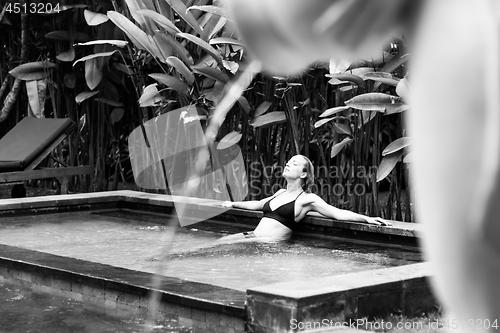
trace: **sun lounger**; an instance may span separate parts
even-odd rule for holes
[[[7,183],[38,179],[55,178],[61,183],[61,193],[67,193],[67,188],[70,176],[90,174],[91,170],[90,166],[69,167],[56,160],[59,164],[65,166],[54,168],[42,168],[36,169],[39,165],[68,135],[76,126],[72,120],[67,118],[63,119],[24,117],[16,126],[0,139],[0,183]]]

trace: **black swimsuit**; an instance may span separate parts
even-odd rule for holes
[[[303,192],[303,190],[296,198],[296,199],[281,206],[277,208],[273,211],[270,207],[269,202],[275,198],[273,198],[266,202],[263,207],[262,211],[264,212],[264,217],[272,218],[276,220],[285,226],[292,230],[296,227],[294,206],[297,199]]]

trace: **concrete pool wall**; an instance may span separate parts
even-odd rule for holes
[[[174,319],[180,326],[191,327],[201,332],[244,332],[245,300],[245,293],[236,290],[162,276],[160,286],[154,286],[153,282],[154,274],[129,270],[117,267],[8,246],[0,245],[0,279],[20,284],[31,289],[50,293],[64,297],[89,302],[111,309],[147,309],[151,307],[150,300],[153,293],[157,293],[158,301],[155,305],[155,315],[161,318]]]
[[[0,278],[59,293],[69,297],[97,302],[112,307],[120,306],[146,308],[150,307],[149,296],[153,291],[158,293],[160,302],[156,312],[163,316],[175,317],[179,322],[201,332],[284,332],[295,331],[289,323],[313,323],[329,320],[341,322],[399,311],[410,314],[419,314],[434,307],[436,303],[428,284],[428,278],[432,275],[428,262],[310,280],[289,282],[251,288],[245,292],[167,277],[162,277],[161,287],[154,291],[151,283],[154,274],[136,271],[2,245],[0,249]],[[175,208],[171,196],[131,191],[109,192],[0,200],[0,216],[109,208],[125,208],[172,214]],[[298,234],[320,237],[351,237],[397,244],[415,245],[421,232],[417,224],[394,222],[392,227],[383,227],[325,219],[316,214],[311,214],[302,222]],[[250,229],[258,223],[261,213],[235,209],[216,217],[244,229]],[[197,210],[210,212],[220,210],[214,201],[186,198]]]

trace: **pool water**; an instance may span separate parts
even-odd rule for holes
[[[0,333],[23,333],[27,332],[34,333],[83,333],[118,332],[122,333],[143,332],[192,332],[192,329],[178,324],[175,319],[166,319],[158,320],[152,325],[146,324],[146,314],[132,309],[122,310],[106,308],[86,302],[79,301],[49,294],[39,291],[34,291],[26,287],[5,282],[0,282]]]
[[[277,243],[244,243],[213,246],[215,240],[219,239],[223,234],[219,231],[202,230],[195,224],[185,228],[178,228],[168,253],[163,253],[168,241],[166,224],[168,217],[128,211],[115,210],[98,212],[76,212],[25,216],[3,217],[0,223],[0,243],[23,248],[146,272],[156,273],[188,280],[241,290],[272,283],[299,280],[335,275],[365,270],[404,265],[421,261],[421,254],[416,250],[373,245],[363,245],[346,240],[330,241],[308,239]]]

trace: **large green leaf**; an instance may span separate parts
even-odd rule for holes
[[[75,88],[76,84],[76,77],[74,73],[72,72],[68,72],[64,73],[64,79],[63,77],[64,84],[66,87],[71,89]]]
[[[407,51],[403,48],[393,57],[388,61],[386,63],[381,69],[380,71],[382,72],[393,73],[395,70],[408,61],[409,57],[409,55]]]
[[[86,82],[88,87],[92,90],[97,87],[97,85],[101,82],[103,74],[102,73],[97,67],[97,62],[96,58],[92,58],[85,61],[85,76]]]
[[[99,90],[95,91],[88,91],[79,93],[75,98],[75,101],[79,104],[83,102],[85,100],[99,93]]]
[[[254,116],[255,118],[260,116],[264,114],[269,108],[272,104],[272,103],[268,101],[264,101],[257,107],[254,113]]]
[[[334,59],[330,59],[329,66],[329,70],[330,74],[337,74],[341,73],[346,72],[348,68],[351,68],[351,62],[350,62],[346,60],[342,60],[338,62],[337,63]],[[356,73],[351,73],[354,74]]]
[[[190,34],[184,33],[180,33],[176,36],[181,37],[186,39],[196,44],[202,48],[212,56],[219,64],[219,65],[223,67],[222,57],[220,53],[209,44],[203,40],[202,39]]]
[[[193,65],[197,67],[199,66],[204,67],[202,66],[215,67],[221,69],[223,68],[219,68],[219,64],[217,62],[211,55],[207,54],[201,57],[202,58],[197,59],[197,62]]]
[[[116,49],[115,51],[107,52],[96,54],[89,55],[79,59],[78,60],[74,62],[73,66],[75,66],[78,62],[85,61],[96,58],[101,57],[105,57],[110,56],[116,52]]]
[[[367,93],[356,96],[349,100],[345,102],[346,105],[353,108],[368,111],[373,111],[386,112],[386,114],[389,114],[403,111],[407,109],[407,106],[405,105],[400,97],[390,95],[382,93]]]
[[[214,111],[210,122],[206,130],[205,135],[208,143],[213,142],[216,136],[220,126],[223,122],[227,114],[233,105],[248,87],[255,77],[255,74],[260,72],[262,67],[259,61],[251,61],[248,65],[245,71],[240,74],[233,83],[229,86],[228,91],[220,101]]]
[[[144,50],[148,51],[151,55],[157,57],[160,61],[164,62],[165,58],[163,54],[160,50],[155,40],[151,36],[147,34],[133,23],[127,18],[121,14],[117,12],[113,11],[108,11],[107,14],[111,21],[123,31],[132,41],[138,48]]]
[[[57,65],[51,62],[45,61],[39,62],[32,62],[23,64],[16,67],[8,73],[18,79],[23,80],[29,81],[34,80],[40,80],[46,78],[49,74],[49,68],[57,68]]]
[[[248,101],[244,96],[240,96],[237,101],[238,101],[238,103],[242,108],[247,115],[250,113],[251,109],[250,105]]]
[[[224,96],[227,84],[220,81],[213,80],[208,78],[204,79],[204,83],[207,82],[207,87],[208,85],[213,86],[212,89],[202,89],[201,94],[205,96],[208,100],[211,100],[214,104],[216,106],[218,105],[220,101]],[[238,101],[237,97],[235,101]],[[212,83],[208,83],[209,81]]]
[[[156,33],[152,39],[149,35],[148,37],[150,40],[152,45],[153,45],[157,48],[159,56],[159,60],[165,63],[167,58],[173,55],[174,51],[172,47],[165,39],[161,37],[162,33]]]
[[[229,77],[226,74],[219,70],[219,69],[207,66],[193,66],[192,69],[195,73],[201,74],[212,79],[226,83],[229,81]]]
[[[178,58],[173,56],[171,56],[166,59],[167,64],[168,64],[176,69],[186,80],[188,82],[192,85],[195,79],[194,75],[190,69]]]
[[[410,145],[411,143],[411,138],[407,137],[403,137],[398,139],[397,139],[389,144],[382,152],[382,156],[385,156],[396,152]]]
[[[154,79],[158,82],[163,84],[176,91],[186,96],[189,96],[189,87],[183,82],[177,78],[167,74],[159,73],[153,73],[148,75]]]
[[[242,137],[242,134],[235,131],[234,131],[230,133],[229,133],[223,137],[219,143],[218,142],[217,149],[221,150],[228,148],[239,142]]]
[[[351,107],[345,106],[339,106],[341,107],[336,107],[325,110],[323,113],[321,113],[319,117],[322,118],[331,116],[348,109]]]
[[[254,118],[250,125],[254,127],[254,128],[265,127],[286,122],[286,117],[285,112],[281,111],[276,111]]]
[[[63,62],[70,62],[74,60],[75,56],[75,52],[74,48],[72,48],[67,51],[61,53],[56,56],[56,59]]]
[[[121,40],[94,40],[96,41],[92,41],[84,43],[77,43],[77,45],[84,46],[94,45],[107,44],[113,45],[121,48],[125,47],[128,43],[127,41]]]
[[[107,14],[111,21],[127,35],[134,44],[140,49],[148,51],[154,55],[152,47],[148,38],[147,34],[127,18],[121,14],[115,11],[108,11]]]
[[[189,25],[200,35],[202,34],[202,30],[199,25],[197,21],[190,11],[188,11],[186,6],[182,0],[165,0],[179,16]]]
[[[124,114],[124,109],[122,108],[116,108],[111,112],[110,117],[111,123],[113,124],[121,120]]]
[[[173,35],[174,35],[181,32],[171,21],[164,16],[152,10],[146,9],[141,9],[143,10],[138,10],[137,12],[142,15],[148,17],[156,22],[162,26],[168,32]]]
[[[346,124],[342,123],[338,123],[334,122],[332,124],[335,131],[340,134],[351,135],[350,127]]]
[[[111,100],[116,101],[120,100],[121,95],[117,88],[113,83],[108,80],[107,80],[103,82],[103,94],[105,98]]]
[[[158,58],[161,62],[165,63],[167,58],[172,55],[173,55],[173,51],[170,47],[166,46],[165,48],[166,44],[158,43],[157,39],[149,35],[147,35],[147,37],[150,43],[151,47],[150,53]],[[159,34],[155,34],[155,36],[157,35]]]
[[[357,127],[360,128],[364,125],[373,120],[377,114],[379,112],[377,111],[361,111],[361,117],[358,118],[358,122]]]
[[[345,84],[350,82],[347,81],[342,81],[336,78],[333,78],[329,80],[328,83],[335,86]]]
[[[353,139],[348,137],[346,137],[340,142],[335,144],[332,148],[330,157],[332,158],[336,156],[344,147],[353,141]]]
[[[223,4],[218,0],[212,1],[214,0],[183,0],[186,4],[187,7],[194,6],[203,6],[208,4],[209,2],[212,3],[214,2],[217,5],[222,6]],[[207,13],[200,10],[194,9],[190,11],[196,19],[200,22],[200,17],[204,15],[207,15]]]
[[[190,66],[194,65],[194,61],[192,57],[185,47],[176,40],[170,36],[166,34],[161,33],[157,33],[156,35],[155,33],[155,40],[160,40],[164,42],[169,44],[172,48],[174,52],[186,65]]]
[[[370,72],[372,73],[368,73],[364,74],[363,78],[375,81],[381,83],[396,87],[399,82],[399,79],[393,77],[390,73],[378,72]]]
[[[325,119],[320,120],[316,122],[315,121],[314,127],[317,128],[327,123],[328,122],[329,122],[334,119],[336,118],[327,118]]]
[[[153,106],[162,101],[163,99],[159,92],[157,88],[157,83],[153,84],[151,84],[145,87],[141,96],[139,100],[139,105],[142,107]]]
[[[30,81],[25,81],[25,84],[28,97],[29,105],[34,115],[38,118],[40,118],[41,114],[41,109],[39,92],[38,85],[39,80],[32,80]]]
[[[404,101],[408,101],[410,92],[409,93],[410,88],[408,80],[406,78],[401,79],[396,87],[396,92]]]
[[[205,40],[209,41],[210,40],[226,26],[226,24],[228,21],[229,20],[224,17],[220,17],[219,19],[213,28],[214,29],[210,28],[206,35],[208,36]]]
[[[377,177],[376,181],[379,182],[387,177],[391,172],[394,168],[396,164],[400,161],[404,153],[403,150],[400,150],[384,157],[383,158],[377,170]]]
[[[112,65],[118,70],[128,75],[133,75],[134,73],[134,71],[129,67],[122,63],[114,62]]]
[[[396,113],[400,113],[409,109],[409,105],[404,103],[400,104],[402,105],[388,106],[386,109],[386,115],[394,114]]]
[[[123,33],[120,29],[117,29],[116,25],[112,21],[108,20],[108,21],[102,24],[97,28],[98,32],[95,37],[95,41],[90,42],[93,47],[93,53],[95,54],[113,51],[117,49],[117,47],[124,48],[128,43]],[[106,56],[97,58],[97,65],[99,69],[102,69],[112,56]]]
[[[221,19],[227,20],[217,15],[208,14],[204,14],[202,22],[200,22],[200,26],[203,28],[203,32],[200,38],[208,43],[212,35],[212,32],[216,33],[215,29],[218,28],[218,24]]]
[[[404,155],[403,162],[404,163],[412,163],[413,161],[413,153],[408,153],[405,157]]]
[[[109,20],[109,17],[103,14],[90,11],[86,9],[84,11],[84,17],[86,21],[89,26],[96,26],[105,22]]]
[[[205,6],[192,6],[187,9],[188,11],[195,10],[200,10],[209,13],[218,15],[224,17],[231,20],[231,16],[229,12],[226,8],[211,5],[207,5]]]
[[[362,78],[367,73],[373,72],[375,70],[371,67],[358,67],[360,68],[355,68],[345,71],[351,74],[356,75]]]
[[[125,0],[129,9],[129,13],[142,30],[146,32],[148,35],[152,36],[155,30],[155,26],[149,18],[145,17],[139,12],[142,10],[154,10],[155,8],[154,4],[148,0]]]
[[[356,75],[351,74],[347,73],[341,73],[337,74],[328,74],[325,76],[330,77],[333,79],[336,79],[342,82],[343,81],[351,82],[356,84],[356,85],[360,87],[364,87],[365,84],[362,78]]]
[[[227,37],[219,37],[215,38],[212,38],[209,43],[212,44],[227,44],[239,46],[243,47],[245,46],[242,42],[237,40],[233,38]]]

